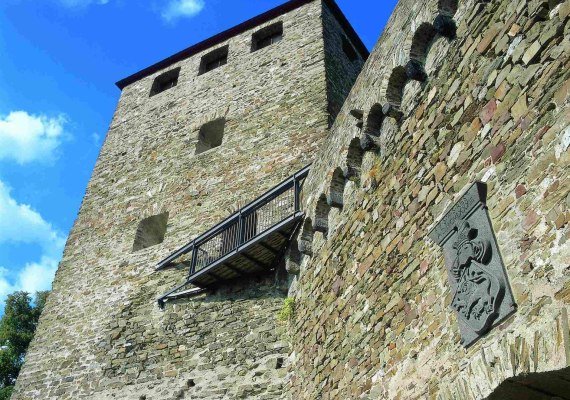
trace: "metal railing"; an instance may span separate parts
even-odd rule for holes
[[[190,276],[206,268],[232,253],[237,253],[240,248],[254,242],[259,238],[277,228],[289,219],[295,218],[301,211],[301,203],[300,198],[303,183],[309,173],[309,165],[286,180],[200,236],[159,263],[156,269],[162,269],[184,255],[191,253]]]

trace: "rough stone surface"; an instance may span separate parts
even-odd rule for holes
[[[228,39],[229,51],[228,64],[198,76],[201,57],[213,50],[205,50],[124,88],[76,222],[71,233],[46,308],[22,370],[13,399],[170,399],[281,398],[287,370],[275,367],[287,361],[288,347],[284,327],[276,318],[287,292],[284,280],[272,276],[228,284],[215,293],[167,304],[165,311],[158,310],[156,299],[185,280],[185,266],[154,273],[157,262],[225,218],[228,214],[311,162],[325,137],[334,115],[339,109],[363,65],[362,57],[350,63],[341,48],[341,28],[324,2],[312,1],[256,28]],[[161,244],[132,252],[134,239],[140,220],[168,212],[166,237]],[[223,117],[226,121],[222,146],[195,155],[199,130],[205,123]],[[277,21],[284,21],[283,41],[251,53],[252,33]],[[149,98],[154,77],[180,66],[178,85]]]
[[[510,1],[471,2],[400,1],[382,36],[350,94],[312,168],[305,189],[308,218],[315,219],[318,199],[331,190],[331,173],[338,167],[354,172],[348,178],[341,213],[329,212],[329,230],[321,234],[304,228],[300,234],[311,251],[303,257],[293,290],[298,310],[291,330],[290,398],[301,399],[483,399],[494,393],[492,399],[567,398],[566,382],[570,377],[570,329],[568,325],[570,259],[568,206],[569,164],[568,140],[570,63],[567,42],[569,29],[568,2]],[[476,180],[485,181],[489,187],[488,210],[518,308],[517,312],[466,350],[461,347],[458,320],[450,308],[451,296],[442,252],[426,236],[463,192]],[[423,24],[433,24],[445,3],[459,6],[452,13],[458,31],[453,41],[435,35],[425,55],[426,83],[394,78],[409,61],[416,33]],[[357,154],[362,133],[350,111],[363,110],[363,120],[382,121],[375,134],[382,145]],[[401,97],[401,117],[395,130],[391,112],[378,116],[377,111]],[[363,161],[356,168],[354,159]]]
[[[15,399],[208,398],[371,399],[521,399],[521,391],[545,390],[552,398],[568,396],[564,388],[570,380],[570,333],[568,314],[570,299],[569,193],[570,99],[570,1],[518,0],[401,0],[325,139],[328,126],[351,84],[338,79],[357,71],[346,60],[339,62],[341,37],[329,12],[316,1],[285,16],[285,41],[253,57],[247,50],[249,34],[232,39],[228,66],[196,78],[199,56],[182,62],[181,83],[167,95],[147,99],[152,77],[126,87],[64,256],[56,281],[16,390]],[[214,294],[179,300],[160,313],[153,300],[180,280],[184,272],[173,270],[152,274],[153,263],[223,217],[232,206],[259,193],[311,160],[315,160],[302,194],[306,218],[285,263],[290,274],[290,295],[295,298],[295,313],[287,328],[273,319],[284,297],[271,276],[233,284]],[[478,180],[488,184],[488,211],[518,310],[466,350],[461,345],[457,317],[450,309],[451,297],[442,251],[426,235],[470,186]],[[139,220],[166,211],[170,215],[164,244],[129,254]],[[220,148],[193,157],[197,130],[204,122],[226,115],[227,139]],[[412,64],[414,81],[407,74]]]

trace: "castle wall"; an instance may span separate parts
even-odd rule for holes
[[[198,76],[201,57],[214,49],[208,49],[125,87],[60,264],[49,299],[19,378],[13,399],[71,399],[272,398],[280,398],[286,375],[279,359],[287,356],[288,346],[276,318],[286,293],[276,275],[230,283],[213,293],[169,303],[165,311],[158,310],[156,298],[183,282],[188,272],[184,265],[155,273],[154,267],[162,259],[220,221],[236,209],[311,162],[329,128],[321,1],[313,1],[257,28],[234,36],[218,46],[229,44],[228,64]],[[148,217],[168,212],[166,236],[162,244],[132,252],[138,223]],[[221,146],[195,156],[200,127],[216,118],[226,118],[224,138]],[[251,33],[276,21],[284,21],[284,40],[266,48],[251,53]],[[154,78],[175,67],[181,67],[178,85],[149,98]]]
[[[567,382],[570,362],[569,295],[569,175],[570,1],[413,1],[401,0],[342,109],[310,172],[305,188],[308,219],[299,236],[300,270],[290,289],[296,303],[296,314],[290,325],[291,342],[290,389],[292,399],[484,399],[507,378],[557,370],[559,375],[540,382],[522,378],[518,388],[534,385],[535,395],[557,394],[554,382]],[[442,250],[426,236],[461,194],[477,179],[488,184],[488,210],[518,308],[517,312],[467,349],[461,346],[457,315],[450,308],[452,298]],[[430,36],[438,16],[452,16],[457,28],[456,37]],[[402,68],[412,59],[425,63],[426,83],[408,80]],[[337,168],[347,175],[341,208],[325,201],[339,188],[335,181]],[[351,110],[363,110],[363,120]]]
[[[360,52],[356,43],[352,43],[350,36],[343,30],[340,23],[328,6],[324,3],[323,16],[323,33],[325,48],[327,85],[329,97],[328,104],[329,119],[331,126],[336,118],[347,96],[354,84],[366,60]],[[343,48],[343,38],[348,42],[354,51],[355,56],[354,60],[349,59],[348,55]]]

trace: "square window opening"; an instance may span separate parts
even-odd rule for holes
[[[227,64],[229,51],[229,46],[227,45],[217,49],[203,56],[200,63],[199,76]]]
[[[350,42],[344,35],[342,38],[342,47],[343,51],[349,60],[352,62],[356,61],[358,59],[358,55],[352,44]]]
[[[169,214],[170,213],[166,212],[161,214],[149,217],[142,220],[139,224],[135,235],[135,239],[133,245],[133,252],[145,249],[159,244],[163,242],[166,233]]]
[[[150,97],[160,93],[169,89],[176,86],[178,82],[179,74],[181,69],[180,67],[175,69],[168,71],[162,74],[155,78],[151,90]]]
[[[226,120],[222,118],[207,123],[201,127],[198,137],[198,142],[196,146],[196,150],[195,154],[197,155],[221,145],[223,140],[225,126]]]
[[[259,50],[272,45],[279,42],[283,39],[283,22],[279,22],[272,25],[266,27],[253,34],[252,41],[252,52]]]

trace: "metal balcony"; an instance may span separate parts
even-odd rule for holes
[[[257,199],[189,243],[160,262],[157,267],[158,271],[177,262],[186,262],[189,266],[189,274],[186,282],[163,296],[158,301],[162,308],[166,301],[184,296],[215,285],[221,282],[245,276],[253,275],[273,269],[282,258],[296,229],[305,215],[302,211],[300,198],[303,184],[309,172],[309,166],[307,166]],[[194,285],[198,289],[184,290],[190,284]]]

